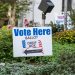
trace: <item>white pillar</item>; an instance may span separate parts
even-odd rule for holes
[[[75,0],[72,0],[72,9],[75,9]]]
[[[67,0],[64,0],[64,30],[67,30]]]
[[[32,10],[33,8],[32,16],[32,20],[33,22],[32,23],[34,27],[34,10],[35,0],[33,0],[33,6]]]

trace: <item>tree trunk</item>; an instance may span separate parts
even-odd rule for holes
[[[16,26],[14,25],[16,24],[15,21],[16,9],[16,4],[14,4],[12,11],[12,25]]]
[[[9,21],[9,25],[11,25],[15,26],[15,17],[16,9],[16,5],[14,3],[13,7],[13,9],[11,5],[8,6],[8,15]]]
[[[8,7],[8,15],[7,15],[9,20],[8,23],[10,26],[11,22],[11,18],[12,8],[10,4]]]

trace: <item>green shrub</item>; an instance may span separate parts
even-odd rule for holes
[[[58,32],[53,36],[56,38],[53,38],[57,41],[61,42],[62,44],[66,42],[67,43],[75,43],[75,30],[67,30],[62,32]]]
[[[51,20],[50,25],[52,28],[52,33],[54,33],[58,31],[57,26],[55,23],[54,25],[52,21]]]
[[[36,57],[22,58],[13,58],[12,54],[12,50],[11,48],[10,52],[7,53],[8,56],[6,56],[8,57],[4,56],[5,59],[1,58],[0,60],[8,61],[9,62],[10,60],[10,64],[6,63],[5,66],[0,66],[0,75],[75,75],[75,44],[65,44],[63,45],[56,42],[53,42],[53,55],[51,59],[51,56],[47,57]],[[15,63],[12,64],[12,61],[15,61],[17,62]],[[53,62],[51,60],[57,60]],[[28,62],[30,64],[25,64]],[[9,54],[11,51],[11,55]],[[26,63],[24,62],[27,61]],[[16,63],[19,62],[21,63]],[[12,46],[11,47],[12,49]]]
[[[75,66],[74,66],[75,65],[74,62],[71,62],[71,63],[67,62],[66,60],[64,60],[65,61],[65,64],[61,62],[51,62],[47,64],[43,64],[43,65],[39,64],[39,65],[31,65],[31,64],[26,64],[26,63],[13,63],[13,64],[8,64],[7,62],[5,66],[0,66],[0,74],[2,74],[2,75],[75,75]],[[61,59],[61,58],[60,58]],[[61,61],[62,61],[62,60]],[[71,60],[70,61],[71,61]],[[67,63],[66,62],[67,62]],[[69,64],[68,63],[69,63]]]
[[[74,50],[70,51],[71,50],[64,50],[66,51],[62,51],[59,56],[57,60],[57,63],[61,64],[61,70],[65,70],[67,72],[73,73],[70,75],[75,74],[75,51]]]
[[[52,33],[54,33],[59,32],[64,30],[64,25],[61,25],[53,24],[52,20],[49,25],[52,27]]]
[[[24,59],[18,58],[14,58],[13,55],[13,45],[12,34],[12,30],[11,29],[7,29],[7,26],[3,26],[1,30],[0,31],[0,62],[21,62],[21,61],[26,59],[22,58]]]
[[[53,54],[54,55],[50,56],[42,57],[44,56],[40,57],[24,57],[20,58],[22,57],[18,58],[14,58],[13,55],[13,49],[12,36],[11,30],[8,30],[6,26],[4,26],[0,31],[0,62],[10,62],[8,63],[17,62],[22,62],[34,64],[45,64],[52,61],[56,61],[59,55],[60,52],[61,54],[61,51],[68,50],[74,50],[75,48],[75,44],[66,44],[62,45],[54,41],[53,42]]]
[[[1,31],[0,29],[0,62],[10,62],[10,64],[6,63],[5,66],[1,66],[0,64],[0,75],[75,75],[75,46],[74,41],[71,42],[67,41],[65,42],[71,43],[73,44],[69,44],[65,43],[64,45],[58,43],[54,41],[53,42],[53,56],[51,57],[52,56],[46,57],[36,57],[20,58],[13,58],[13,56],[12,52],[13,54],[12,50],[13,52],[12,37],[11,30],[9,30],[5,27],[3,27]],[[71,33],[74,39],[75,33],[74,35],[75,31],[64,31],[66,32],[62,32],[56,33],[58,34],[60,33],[61,36],[59,36],[60,37],[62,36],[62,33],[64,37],[70,37]],[[21,62],[19,63],[13,63],[12,65],[12,62]],[[50,61],[53,60],[53,62]],[[30,64],[25,64],[28,63]],[[56,35],[57,37],[58,35]],[[58,37],[56,39],[58,38],[59,39]],[[61,42],[61,39],[60,40]]]
[[[12,39],[11,30],[8,30],[6,26],[2,26],[4,27],[0,30],[0,62],[7,61],[5,60],[10,60],[11,56],[12,58],[12,52],[11,54],[12,50]]]

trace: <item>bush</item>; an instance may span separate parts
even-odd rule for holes
[[[57,66],[60,66],[56,63],[53,62],[48,64],[42,65],[32,65],[21,63],[7,64],[5,64],[7,65],[2,67],[1,65],[0,69],[1,69],[0,73],[2,73],[4,75],[57,75],[66,74],[64,73],[59,72],[59,67]],[[3,69],[2,70],[2,68],[3,68]],[[68,75],[68,74],[67,73],[67,75]]]
[[[67,45],[69,44],[60,45],[62,44],[56,43],[57,42],[53,41],[53,56],[39,57],[24,57],[20,58],[22,57],[16,58],[14,58],[13,55],[13,49],[12,36],[11,30],[8,30],[6,26],[2,26],[4,27],[0,30],[0,62],[23,62],[35,64],[40,63],[44,64],[45,63],[52,62],[50,61],[55,61],[56,60],[58,55],[59,55],[59,53],[65,49],[65,50],[68,49],[73,49],[75,45],[73,47],[73,44]],[[60,31],[59,33],[61,33]]]
[[[0,31],[0,62],[2,62],[6,60],[10,60],[10,59],[12,56],[12,42],[11,44],[12,40],[11,30],[9,30],[5,27],[7,26],[3,26],[3,27]]]
[[[3,75],[75,75],[75,58],[74,60],[75,56],[75,52],[74,54],[72,53],[67,52],[67,54],[65,50],[65,52],[62,52],[59,57],[57,61],[58,62],[49,62],[48,64],[44,64],[34,65],[23,63],[18,63],[8,64],[7,62],[5,66],[0,66],[0,74]]]
[[[10,62],[10,64],[6,63],[5,64],[5,66],[0,66],[0,75],[75,75],[75,46],[74,42],[73,44],[65,44],[63,45],[56,42],[53,42],[53,56],[51,57],[52,56],[46,57],[37,57],[21,58],[13,58],[13,53],[12,55],[13,51],[12,53],[13,49],[12,51],[13,47],[12,42],[12,37],[11,30],[9,30],[5,27],[3,27],[1,31],[0,29],[0,62],[7,62],[5,61]],[[20,63],[12,63],[14,62],[22,62]],[[60,34],[63,32],[59,32]],[[51,61],[52,59],[53,61],[53,62]],[[30,64],[25,64],[28,63]],[[66,34],[67,36],[67,33]]]
[[[55,23],[54,25],[52,21],[51,20],[50,25],[52,28],[52,33],[54,33],[58,31],[57,26]]]
[[[54,33],[59,32],[64,30],[64,25],[60,25],[54,24],[53,23],[51,20],[50,25],[52,28],[52,33]]]
[[[59,56],[57,60],[57,63],[61,64],[61,70],[63,70],[69,73],[71,73],[71,75],[75,74],[75,51],[74,50],[70,51],[71,50],[64,50],[66,51],[62,51]]]
[[[65,43],[75,43],[75,30],[67,30],[62,32],[58,32],[53,36],[56,38],[53,38],[57,41],[58,41],[63,44],[63,43],[67,42]]]
[[[12,30],[7,28],[7,26],[3,26],[1,30],[0,28],[0,62],[21,62],[21,60],[26,60],[23,58],[24,59],[18,58],[14,58],[13,55],[13,45],[12,34]]]

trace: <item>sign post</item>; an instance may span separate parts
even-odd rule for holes
[[[64,30],[67,30],[67,0],[65,0],[64,7]]]
[[[46,14],[44,13],[42,13],[42,26],[46,26],[45,25]]]

